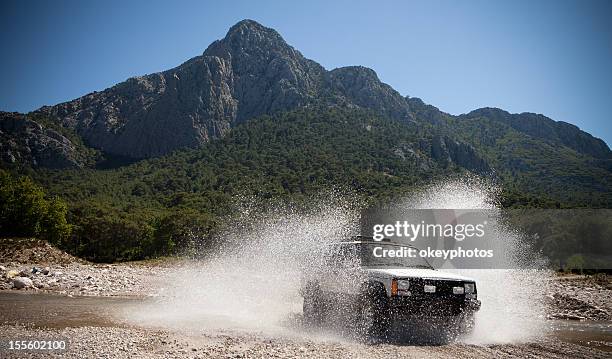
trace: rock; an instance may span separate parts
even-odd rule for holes
[[[74,144],[66,137],[54,130],[46,127],[32,120],[26,115],[16,113],[0,112],[0,162],[12,163],[16,162],[31,164],[35,167],[58,168],[82,167],[85,159],[82,153],[87,153],[77,150],[78,146]]]
[[[411,119],[408,102],[394,89],[381,82],[374,71],[365,67],[351,66],[328,71],[321,65],[304,57],[301,53],[286,43],[279,33],[254,21],[244,20],[231,27],[223,39],[213,42],[202,54],[187,61],[178,67],[162,72],[133,78],[100,92],[95,92],[69,102],[39,109],[35,114],[57,121],[67,128],[75,131],[91,146],[109,153],[134,158],[145,158],[163,155],[184,147],[198,147],[212,139],[222,137],[232,127],[257,116],[295,109],[317,102],[356,107],[365,107],[401,120]]]
[[[33,283],[32,280],[26,277],[16,277],[14,278],[13,279],[13,287],[17,289],[20,289],[33,287]]]
[[[46,268],[42,269],[42,274],[47,275],[50,273],[50,268],[48,267],[44,267]]]
[[[490,171],[491,169],[487,162],[481,157],[477,153],[472,145],[462,142],[456,141],[447,136],[437,136],[433,138],[431,146],[431,157],[446,165],[450,162],[454,163],[469,170],[479,173],[485,173]]]
[[[2,266],[0,266],[0,272],[6,272],[6,267]]]
[[[610,150],[605,142],[581,130],[574,125],[561,121],[555,121],[541,114],[529,113],[511,114],[506,111],[496,108],[490,108],[488,107],[475,110],[460,117],[471,118],[485,117],[508,125],[516,130],[531,136],[549,141],[555,141],[573,149],[578,152],[590,155],[597,158],[609,158],[610,154]]]
[[[41,272],[41,269],[37,267],[33,267],[31,271],[32,274],[35,274]]]
[[[10,271],[6,272],[6,278],[9,279],[20,276],[19,275],[19,272],[15,270],[8,270]]]
[[[334,69],[326,73],[327,84],[335,95],[338,102],[340,98],[360,107],[371,109],[379,113],[394,118],[407,121],[412,119],[412,115],[409,110],[408,101],[390,86],[380,81],[375,71],[369,68],[361,66],[347,66]]]

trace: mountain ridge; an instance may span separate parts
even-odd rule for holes
[[[445,113],[415,97],[404,97],[391,87],[380,80],[374,70],[361,66],[348,66],[327,70],[315,61],[305,58],[298,50],[287,44],[279,33],[252,20],[243,20],[232,26],[224,37],[211,43],[201,55],[191,58],[175,68],[157,73],[134,77],[104,90],[53,106],[45,106],[31,113],[29,117],[46,117],[78,135],[86,145],[104,153],[138,159],[162,156],[183,148],[198,148],[213,139],[222,138],[231,128],[253,118],[317,104],[368,109],[411,126],[436,126],[441,137],[466,145],[474,145],[454,136],[453,119],[476,121],[480,118],[494,119],[532,137],[565,146],[598,159],[611,159],[612,155],[606,143],[570,124],[555,121],[544,116],[530,113],[512,114],[500,109],[486,107],[456,116]],[[16,157],[5,153],[4,158]]]
[[[110,88],[53,106],[48,106],[35,111],[51,117],[80,134],[88,145],[105,152],[137,158],[156,157],[184,147],[198,147],[213,138],[220,138],[233,126],[256,116],[289,110],[319,102],[345,106],[367,107],[396,118],[413,120],[408,105],[400,94],[388,85],[381,82],[374,71],[360,66],[342,67],[328,71],[314,61],[306,58],[283,40],[280,34],[251,20],[244,20],[230,28],[225,37],[210,44],[203,53],[170,70],[131,78]],[[173,127],[174,137],[166,137],[168,127]]]
[[[169,70],[128,79],[108,89],[26,114],[0,112],[0,174],[27,175],[44,187],[48,197],[65,199],[73,235],[62,245],[77,255],[98,260],[137,259],[173,253],[173,247],[185,248],[193,243],[195,232],[203,245],[241,209],[242,200],[255,199],[264,206],[281,201],[298,204],[334,190],[360,204],[385,203],[447,180],[471,180],[473,172],[493,187],[494,201],[504,207],[579,208],[612,208],[612,155],[606,143],[575,127],[533,113],[512,114],[497,108],[482,108],[455,117],[415,97],[405,97],[379,79],[375,71],[358,65],[327,70],[286,44],[278,32],[251,21],[242,21],[231,28],[225,37],[212,43],[203,53]]]

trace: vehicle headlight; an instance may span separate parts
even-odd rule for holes
[[[410,289],[410,283],[408,279],[393,279],[391,285],[391,294],[395,296],[398,295],[410,295],[409,287]]]
[[[410,286],[410,281],[407,279],[398,279],[397,281],[398,291],[400,292],[409,290]]]
[[[465,283],[464,286],[465,292],[466,294],[473,293],[474,293],[475,289],[475,284],[473,283]]]

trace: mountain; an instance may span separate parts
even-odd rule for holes
[[[65,168],[74,167],[81,168],[96,163],[97,151],[87,148],[77,135],[62,127],[39,118],[16,113],[0,112],[0,162],[7,165],[24,164],[29,164],[34,167],[57,168]]]
[[[501,123],[532,138],[554,144],[568,147],[580,153],[602,159],[612,159],[612,153],[607,145],[603,140],[596,138],[590,134],[581,130],[577,126],[561,121],[555,121],[541,114],[530,113],[512,114],[500,109],[487,107],[474,110],[466,114],[455,116],[445,113],[433,106],[426,104],[420,99],[407,97],[406,100],[409,104],[413,117],[429,122],[452,132],[456,130],[452,124],[452,119],[457,119],[464,122],[480,121],[482,127],[487,125],[481,121],[493,121]]]
[[[593,158],[566,147],[558,148],[523,134],[502,123],[489,120],[462,121],[454,118],[447,125],[456,129],[456,136],[489,141],[487,145],[465,146],[432,126],[409,126],[365,109],[319,105],[257,117],[235,127],[222,138],[207,142],[201,148],[178,150],[169,155],[148,159],[110,170],[78,169],[52,170],[38,169],[31,174],[50,194],[59,196],[69,202],[69,217],[75,229],[71,241],[61,244],[72,253],[96,261],[136,259],[172,253],[172,248],[186,248],[193,242],[195,233],[208,240],[246,203],[256,200],[258,210],[264,211],[266,206],[287,200],[299,207],[332,188],[351,195],[350,200],[360,203],[385,203],[438,181],[467,174],[469,164],[476,172],[479,166],[493,164],[492,174],[504,187],[500,201],[505,206],[533,206],[549,208],[571,206],[612,207],[612,178],[610,170],[593,165]]]
[[[608,179],[612,170],[612,153],[604,142],[568,123],[554,121],[542,115],[530,113],[514,114],[496,108],[482,108],[460,116],[447,114],[415,97],[404,97],[379,79],[373,70],[359,66],[342,67],[328,71],[287,44],[276,31],[251,20],[244,20],[231,27],[223,39],[213,42],[202,54],[171,70],[131,79],[100,92],[95,92],[69,102],[42,108],[27,115],[4,113],[0,117],[1,136],[0,159],[4,167],[60,168],[115,167],[131,163],[139,159],[164,156],[178,150],[203,148],[207,143],[227,136],[231,130],[260,117],[303,109],[316,113],[331,108],[364,110],[389,121],[395,121],[423,137],[410,143],[388,143],[387,147],[398,153],[412,153],[418,149],[427,160],[445,168],[459,168],[501,179],[506,186],[516,186],[519,192],[546,194],[563,201],[584,203],[584,198],[577,200],[575,193],[594,193],[588,198],[597,198],[597,193],[609,194],[612,185]]]
[[[374,71],[363,67],[349,67],[327,71],[320,65],[303,57],[301,53],[287,44],[277,32],[250,20],[244,20],[232,27],[223,39],[212,43],[201,56],[194,57],[176,68],[159,73],[133,78],[103,91],[92,93],[78,99],[50,107],[43,107],[38,112],[56,120],[64,126],[77,132],[89,146],[111,154],[139,158],[146,158],[163,155],[184,147],[195,148],[212,139],[222,137],[233,126],[256,116],[294,109],[321,101],[337,104],[370,108],[398,118],[410,118],[409,106],[400,94],[379,80]]]
[[[486,118],[506,124],[516,130],[527,135],[553,143],[559,143],[575,150],[578,152],[598,158],[611,158],[611,152],[605,142],[581,130],[577,126],[561,121],[557,122],[547,117],[540,114],[531,113],[511,114],[503,110],[495,108],[481,108],[459,117],[462,119],[470,120],[478,118]]]
[[[171,70],[130,79],[105,90],[27,114],[0,113],[0,167],[14,174],[27,174],[44,187],[50,197],[61,197],[68,202],[68,217],[75,230],[69,242],[60,244],[70,252],[95,260],[137,259],[168,253],[192,240],[195,232],[210,236],[233,211],[236,198],[278,199],[300,201],[333,188],[346,189],[369,202],[398,197],[433,182],[472,172],[490,178],[504,190],[499,200],[505,206],[612,208],[612,153],[604,142],[572,125],[532,113],[512,114],[496,108],[482,108],[456,117],[414,97],[405,97],[381,81],[373,70],[356,65],[328,71],[287,44],[277,32],[248,19],[234,25],[223,39],[213,42],[204,53]]]
[[[160,156],[182,148],[198,148],[209,140],[222,137],[233,127],[254,117],[320,104],[353,108],[365,108],[410,125],[422,126],[426,123],[443,128],[450,116],[416,98],[405,98],[388,85],[381,82],[373,70],[359,66],[342,67],[328,71],[287,44],[275,30],[263,26],[252,20],[244,20],[231,27],[224,39],[213,42],[202,54],[171,70],[133,78],[100,92],[95,92],[69,102],[41,108],[34,113],[38,118],[46,118],[80,137],[86,145],[109,155],[138,159]],[[510,114],[502,110],[485,108],[458,117],[467,119],[488,118],[505,123],[517,130],[539,139],[556,142],[597,158],[610,158],[610,151],[605,143],[567,123],[556,122],[541,115],[529,114]],[[66,166],[82,165],[73,161],[58,161]],[[481,164],[475,168],[486,169],[487,165]],[[452,136],[453,128],[445,130]],[[470,144],[466,143],[459,146],[465,148]]]

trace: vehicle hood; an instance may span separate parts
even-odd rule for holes
[[[411,277],[412,278],[422,278],[444,280],[451,280],[474,281],[472,278],[467,277],[456,274],[430,269],[414,268],[378,268],[376,269],[367,269],[367,272],[379,276],[389,276],[399,278]]]

